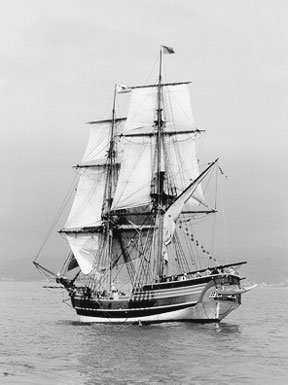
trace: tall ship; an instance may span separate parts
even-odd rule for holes
[[[197,156],[197,144],[203,132],[196,125],[191,108],[189,82],[168,83],[162,80],[163,54],[173,54],[174,50],[170,47],[160,46],[158,81],[153,84],[134,86],[123,86],[115,85],[112,112],[109,119],[90,122],[91,130],[87,147],[82,160],[75,168],[79,178],[73,203],[65,225],[59,232],[68,241],[71,251],[59,271],[55,273],[38,262],[38,254],[33,263],[47,277],[54,280],[68,292],[73,307],[83,322],[114,323],[146,323],[176,321],[205,322],[219,322],[241,304],[241,297],[248,289],[241,285],[242,279],[237,271],[246,261],[220,264],[210,249],[204,245],[208,235],[202,231],[203,241],[197,231],[198,222],[205,226],[205,219],[217,214],[217,209],[208,204],[204,196],[204,184],[215,174],[223,173],[216,159],[203,166]],[[130,99],[127,117],[119,117],[116,113],[117,100],[122,92]]]

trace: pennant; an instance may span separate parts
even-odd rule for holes
[[[162,45],[163,53],[166,54],[174,54],[175,52],[173,48],[171,47],[166,46]]]
[[[218,164],[218,167],[220,174],[224,176],[227,181],[228,178],[225,174],[220,166]]]

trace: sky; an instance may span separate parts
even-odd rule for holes
[[[18,258],[33,259],[73,180],[73,166],[81,159],[88,137],[89,129],[85,122],[110,116],[111,97],[115,83],[131,85],[145,84],[149,80],[156,80],[156,65],[160,44],[165,44],[174,48],[176,54],[165,58],[165,75],[169,81],[192,81],[191,94],[193,110],[199,128],[207,130],[201,142],[201,155],[207,160],[212,160],[219,156],[221,166],[228,177],[225,187],[225,222],[229,247],[234,251],[244,247],[260,252],[276,248],[288,249],[288,198],[287,166],[288,162],[288,29],[287,24],[288,2],[279,0],[104,0],[0,0],[0,120],[1,124],[0,159],[1,170],[0,229],[1,245],[0,262]],[[65,242],[59,243],[59,255]]]

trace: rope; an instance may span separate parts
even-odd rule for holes
[[[228,243],[227,232],[226,223],[224,207],[223,191],[222,187],[220,190],[221,202],[222,210],[223,216],[222,214],[223,219],[224,235],[224,241],[225,253],[226,261],[227,263],[229,259],[228,256]]]
[[[58,211],[58,212],[53,220],[43,241],[34,259],[34,262],[39,258],[40,254],[45,246],[52,233],[62,214],[75,188],[77,178],[79,177],[76,174],[62,202]]]
[[[194,235],[189,233],[189,231],[187,227],[186,227],[182,230],[184,230],[187,237],[184,237],[188,243],[188,236],[190,239],[191,243],[193,243],[195,244],[197,248],[196,250],[198,251],[198,250],[207,255],[209,259],[214,261],[214,262],[218,263],[216,258],[212,256],[212,254],[206,250],[204,246],[202,245],[201,244],[198,239],[196,239]],[[182,228],[183,224],[182,222],[179,222],[179,228]]]

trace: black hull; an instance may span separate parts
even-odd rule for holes
[[[133,323],[142,322],[188,321],[193,322],[217,322],[241,304],[241,294],[215,295],[219,287],[239,288],[240,277],[227,274],[221,274],[213,276],[208,276],[173,282],[167,282],[144,286],[142,290],[131,295],[131,297],[121,297],[117,300],[77,294],[71,298],[72,304],[81,320],[85,322],[129,322]]]

